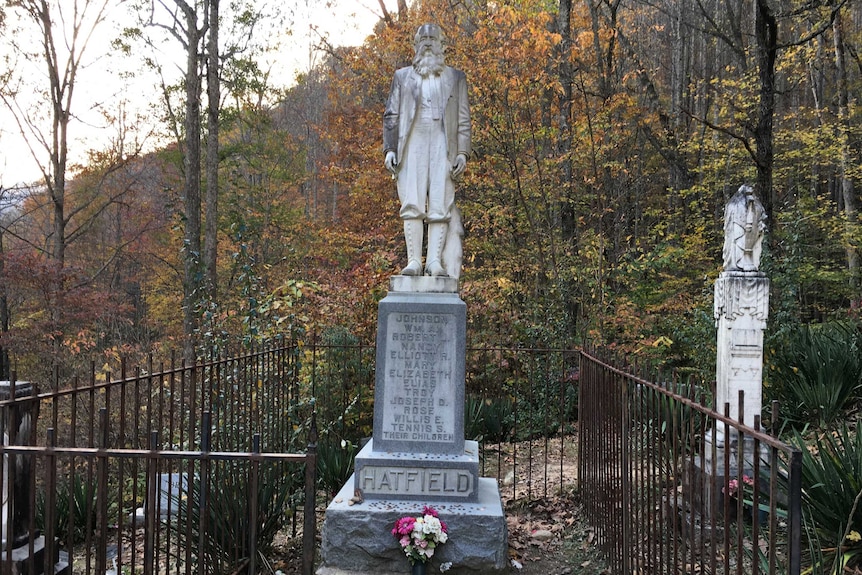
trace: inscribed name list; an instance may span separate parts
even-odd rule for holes
[[[381,427],[382,439],[389,441],[403,441],[442,444],[455,442],[454,368],[455,364],[455,315],[446,313],[428,313],[394,312],[387,317],[386,357],[384,363],[384,398],[383,421]]]

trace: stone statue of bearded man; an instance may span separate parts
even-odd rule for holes
[[[401,271],[401,275],[416,276],[423,274],[422,254],[424,223],[428,223],[428,239],[424,274],[431,276],[458,275],[444,253],[444,246],[449,260],[458,259],[456,268],[460,268],[460,235],[451,233],[450,222],[453,218],[455,189],[454,180],[464,172],[470,151],[471,131],[467,81],[464,73],[444,64],[441,29],[435,24],[423,24],[415,35],[415,56],[412,65],[396,70],[383,116],[384,165],[397,181],[397,189],[401,205],[400,215],[403,219],[408,263]],[[458,236],[456,253],[450,253],[447,236]]]

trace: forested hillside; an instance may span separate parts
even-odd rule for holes
[[[146,155],[122,140],[110,150],[93,151],[86,166],[67,166],[62,152],[46,134],[44,181],[25,191],[0,188],[0,314],[3,367],[35,381],[54,368],[75,374],[95,356],[113,371],[119,355],[193,342],[199,350],[240,337],[250,341],[298,329],[307,336],[338,327],[369,343],[376,330],[376,304],[405,261],[394,183],[383,167],[382,114],[393,71],[411,61],[413,33],[424,21],[438,21],[447,36],[446,62],[465,71],[470,85],[474,150],[457,194],[466,232],[461,296],[467,304],[470,338],[477,342],[530,346],[565,346],[593,341],[678,367],[707,370],[714,359],[712,283],[720,270],[724,203],[742,183],[753,183],[769,216],[763,268],[772,279],[769,339],[774,342],[795,324],[860,315],[858,200],[862,125],[858,103],[862,81],[862,2],[855,0],[626,0],[462,2],[418,1],[386,12],[363,45],[350,48],[321,44],[326,57],[290,87],[277,86],[248,51],[232,50],[227,39],[268,34],[263,13],[237,14],[215,2],[175,0],[182,26],[172,31],[191,55],[181,85],[154,87],[165,127],[176,143]],[[147,62],[153,30],[142,23],[116,41],[127,57]],[[38,0],[5,2],[3,11],[23,10],[23,25],[38,31],[54,8]],[[14,108],[16,68],[6,59],[1,88],[4,104]],[[55,135],[69,113],[63,93],[54,91]],[[235,37],[223,22],[248,31]],[[44,67],[49,48],[34,55]],[[150,3],[137,2],[144,17]]]

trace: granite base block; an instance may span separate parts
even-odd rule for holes
[[[350,506],[349,502],[353,495],[354,478],[352,476],[328,507],[322,531],[321,555],[324,561],[318,575],[346,573],[409,573],[409,563],[390,531],[396,520],[407,515],[418,516],[421,512],[423,503],[400,500],[367,500]],[[473,575],[497,573],[508,566],[507,528],[496,480],[491,478],[479,478],[479,497],[476,503],[436,503],[432,504],[449,527],[449,541],[441,547],[432,560],[429,573],[438,572],[441,563],[452,562],[449,575]]]
[[[465,441],[463,452],[456,455],[374,451],[374,440],[370,440],[355,458],[355,488],[360,490],[365,499],[400,499],[430,503],[438,501],[451,502],[455,501],[478,502],[479,450],[477,441]]]

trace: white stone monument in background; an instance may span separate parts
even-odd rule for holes
[[[470,119],[465,74],[443,63],[442,33],[438,25],[421,25],[415,36],[416,55],[412,65],[396,71],[384,115],[384,165],[397,181],[407,252],[407,266],[391,279],[389,293],[379,304],[373,437],[356,456],[355,472],[328,507],[322,532],[323,566],[317,571],[319,575],[408,573],[410,566],[391,530],[399,517],[420,515],[425,505],[433,506],[448,525],[448,541],[436,549],[428,572],[438,572],[441,564],[451,564],[451,574],[484,573],[501,570],[508,565],[507,527],[496,479],[479,477],[479,451],[477,441],[464,441],[466,305],[459,297],[458,283],[461,261],[461,225],[454,203],[454,180],[464,171],[470,150]],[[422,258],[426,224],[428,245]]]
[[[731,198],[725,209],[723,260],[723,270],[715,283],[714,298],[714,315],[717,327],[716,390],[717,411],[723,412],[725,404],[729,404],[731,418],[739,419],[739,391],[744,391],[743,422],[753,428],[755,416],[761,414],[762,400],[763,339],[768,314],[769,280],[759,269],[765,223],[765,212],[752,187],[744,184]]]
[[[763,337],[768,314],[769,280],[759,269],[765,223],[765,211],[749,185],[743,185],[731,198],[725,209],[723,260],[723,269],[715,283],[714,294],[714,313],[717,329],[716,380],[716,410],[723,415],[728,405],[730,419],[742,422],[752,428],[762,409]],[[755,454],[753,438],[745,435],[741,447],[737,430],[732,426],[725,438],[725,424],[719,423],[714,433],[710,429],[705,435],[704,452],[695,459],[696,472],[707,475],[702,493],[698,491],[696,505],[701,513],[709,514],[722,508],[723,488],[728,480],[752,474],[755,458],[764,454]],[[740,446],[743,467],[739,470]],[[743,406],[738,400],[743,391]],[[769,465],[762,458],[761,465]]]

